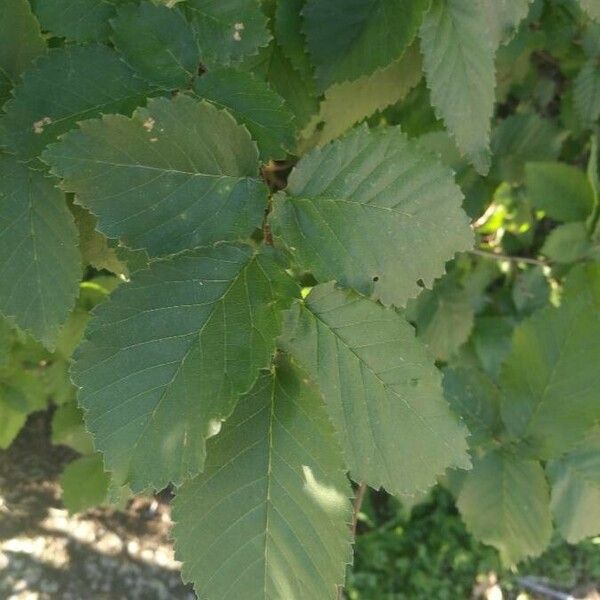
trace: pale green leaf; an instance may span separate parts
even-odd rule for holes
[[[54,346],[60,325],[64,323],[75,301],[81,274],[80,257],[77,247],[77,231],[63,194],[54,187],[54,181],[39,172],[31,170],[12,157],[0,154],[0,282],[0,313],[13,320],[22,329],[30,333],[50,349]]]
[[[128,64],[141,76],[153,83],[169,89],[183,87],[191,82],[197,74],[200,61],[198,47],[190,25],[178,10],[156,5],[144,0],[140,5],[126,4],[118,9],[116,18],[111,21],[113,31],[111,37],[117,49],[123,56]]]
[[[90,212],[76,205],[72,205],[71,207],[79,233],[79,246],[82,258],[83,264],[91,266],[98,270],[107,270],[113,273],[127,275],[128,271],[127,266],[124,262],[120,260],[115,249],[109,245],[107,238],[102,234],[96,230],[96,219]]]
[[[600,117],[600,66],[598,57],[593,57],[586,62],[581,69],[574,82],[574,101],[575,107],[580,117],[586,125],[597,122]]]
[[[582,7],[587,13],[591,18],[599,22],[600,22],[600,6],[596,0],[579,0]]]
[[[469,462],[466,453],[465,428],[451,412],[442,394],[440,375],[410,326],[400,314],[351,292],[335,288],[333,282],[315,287],[303,303],[296,303],[286,315],[280,345],[297,359],[317,383],[325,399],[327,410],[340,437],[347,464],[354,479],[367,482],[375,488],[382,486],[393,494],[410,495],[425,489],[435,482],[435,477],[449,466],[468,468]]]
[[[432,290],[423,290],[419,296],[409,304],[410,319],[415,322],[418,337],[429,349],[432,355],[441,360],[447,361],[468,339],[474,323],[474,311],[468,293],[448,278],[444,278],[437,282]]]
[[[11,0],[0,3],[0,78],[6,83],[0,84],[0,106],[8,95],[7,92],[11,85],[17,82],[19,77],[23,71],[30,67],[32,61],[46,52],[46,45],[41,35],[39,23],[32,13],[27,0]]]
[[[258,178],[258,152],[246,129],[238,125],[228,113],[190,97],[181,95],[171,99],[152,99],[146,108],[137,109],[132,118],[118,115],[106,115],[100,120],[87,120],[44,152],[43,159],[50,164],[54,173],[63,178],[63,190],[76,193],[76,202],[91,211],[98,219],[97,229],[110,238],[119,238],[131,249],[147,249],[149,256],[160,256],[220,241],[248,238],[261,223],[266,205],[267,188]]]
[[[110,482],[110,478],[103,468],[102,457],[98,452],[80,457],[66,466],[60,478],[60,483],[63,489],[63,503],[69,512],[76,513],[107,503],[107,498]]]
[[[444,373],[443,385],[444,389],[444,394],[452,409],[463,419],[467,426],[470,434],[468,438],[469,445],[473,447],[488,443],[497,437],[502,428],[502,423],[500,415],[500,391],[490,377],[482,371],[474,368],[457,367],[447,369]]]
[[[565,135],[550,121],[541,117],[535,113],[523,113],[512,115],[502,121],[494,131],[492,137],[492,152],[494,159],[490,176],[498,180],[519,183],[524,180],[524,164],[535,161],[553,161],[558,157]]]
[[[289,177],[287,192],[276,195],[271,221],[274,236],[286,245],[301,266],[311,271],[320,282],[334,280],[389,304],[401,305],[420,291],[416,281],[420,279],[428,286],[444,271],[444,264],[455,252],[470,248],[473,239],[461,206],[462,194],[453,180],[451,171],[394,127],[371,130],[363,126],[323,148],[313,150],[300,161]]]
[[[130,68],[121,60],[116,52],[105,46],[92,45],[88,46],[70,46],[54,49],[46,56],[38,60],[33,68],[24,75],[22,82],[14,89],[14,98],[5,105],[6,114],[0,120],[0,145],[24,159],[32,158],[38,155],[46,145],[73,127],[80,120],[98,116],[102,113],[129,112],[145,101],[145,97],[151,91],[146,83],[135,78]]]
[[[82,454],[87,454],[93,452],[93,443],[91,435],[86,430],[83,421],[83,414],[75,402],[67,402],[57,408],[52,417],[51,430],[51,440],[53,444],[62,444],[70,447]]]
[[[208,458],[205,472],[178,490],[173,510],[176,556],[184,562],[183,579],[193,581],[200,598],[271,600],[336,600],[338,586],[343,584],[346,564],[351,560],[350,504],[348,498],[351,492],[333,430],[325,412],[318,392],[300,371],[283,361],[278,361],[275,372],[262,374],[252,391],[241,398],[235,411],[216,438],[208,442]]]
[[[597,365],[600,358],[600,264],[588,264],[575,267],[569,273],[561,306],[557,308],[550,306],[535,313],[516,328],[513,338],[513,348],[504,365],[501,380],[503,395],[502,412],[505,423],[512,434],[525,440],[532,451],[541,458],[555,457],[570,449],[595,422],[600,422],[600,394],[598,388],[600,381]]]
[[[521,21],[527,16],[532,0],[480,0],[486,14],[486,21],[491,38],[492,43],[494,48],[506,43],[513,38]]]
[[[87,42],[94,41],[105,42],[109,40],[110,26],[109,21],[115,14],[117,5],[127,0],[32,0],[32,4],[43,28],[55,36],[64,37],[69,40],[80,42]]]
[[[132,274],[131,282],[118,287],[108,301],[97,308],[86,333],[86,339],[76,352],[72,378],[80,388],[79,401],[85,412],[87,426],[94,436],[96,448],[105,454],[106,464],[118,484],[129,483],[134,492],[151,486],[160,489],[171,481],[178,482],[202,470],[205,453],[205,439],[217,432],[221,421],[229,416],[240,393],[246,392],[254,382],[260,369],[268,367],[279,330],[279,309],[287,307],[296,293],[296,286],[270,253],[255,253],[246,245],[221,244],[215,247],[199,249],[151,264],[150,268]]]
[[[543,211],[552,218],[559,221],[584,221],[589,215],[594,204],[594,193],[584,171],[569,165],[556,162],[532,162],[525,165],[527,192],[528,198],[534,207]]]
[[[26,422],[27,416],[27,411],[22,410],[5,401],[2,394],[2,390],[0,388],[0,449],[7,449],[12,443]]]
[[[303,11],[307,48],[316,67],[316,78],[320,89],[323,90],[332,84],[356,79],[364,75],[369,75],[399,59],[415,38],[425,12],[429,6],[431,0],[416,0],[400,3],[395,0],[307,0]]]
[[[293,115],[284,103],[282,98],[272,90],[268,83],[260,79],[250,72],[241,72],[231,68],[209,72],[196,81],[193,88],[196,94],[221,108],[228,109],[238,122],[245,125],[252,136],[256,141],[262,158],[266,161],[270,159],[282,159],[286,157],[286,151],[292,149],[294,142]]]
[[[494,50],[487,27],[485,10],[481,4],[472,0],[434,0],[432,8],[427,14],[420,30],[421,46],[424,57],[424,67],[428,86],[431,91],[431,102],[439,119],[443,119],[446,126],[455,139],[458,147],[467,156],[479,173],[486,174],[490,165],[490,134],[494,103],[495,72],[494,67]]]
[[[267,18],[263,13],[258,0],[187,0],[184,5],[192,19],[192,23],[195,28],[201,55],[201,61],[210,67],[238,62],[248,56],[254,55],[258,52],[259,48],[267,45],[271,38],[267,25]]]
[[[540,252],[554,262],[567,264],[575,262],[585,257],[591,249],[592,246],[588,230],[584,222],[571,222],[559,226],[551,231],[545,240]]]
[[[420,80],[422,76],[420,54],[417,47],[413,45],[405,53],[402,58],[389,66],[370,75],[365,75],[353,81],[334,84],[326,90],[317,115],[312,120],[312,124],[321,126],[314,134],[313,144],[323,145],[338,137],[355,124],[376,112],[402,99]]]
[[[466,476],[457,500],[457,505],[469,531],[478,539],[497,548],[504,563],[509,566],[529,556],[536,556],[542,553],[550,541],[552,531],[548,487],[543,469],[538,462],[524,459],[502,451],[493,451],[475,461],[473,469]]]
[[[577,543],[587,537],[600,534],[600,429],[597,429],[584,439],[575,449],[558,459],[548,463],[547,470],[551,483],[551,507],[558,530],[567,541],[573,544]]]

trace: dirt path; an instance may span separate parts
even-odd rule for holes
[[[35,414],[9,450],[0,452],[0,600],[195,600],[192,590],[181,583],[178,564],[174,559],[169,536],[170,522],[168,504],[135,499],[125,511],[98,509],[79,515],[69,515],[60,502],[61,490],[57,480],[64,465],[75,456],[69,449],[49,444],[47,415]]]

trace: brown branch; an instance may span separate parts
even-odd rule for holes
[[[358,520],[358,516],[367,490],[367,482],[360,482],[356,490],[355,496],[353,504],[352,517],[350,528],[353,540],[355,538]],[[338,586],[337,600],[344,600],[343,586]]]
[[[507,255],[499,253],[476,249],[471,249],[469,253],[487,258],[501,261],[520,262],[541,266],[550,266],[551,262],[528,257],[514,256]]]

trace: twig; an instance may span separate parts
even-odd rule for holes
[[[500,253],[492,252],[476,249],[471,249],[469,253],[491,259],[503,261],[520,262],[541,266],[550,266],[550,262],[548,261],[526,257],[505,255]]]
[[[552,589],[528,577],[519,577],[517,580],[519,584],[531,591],[538,593],[557,600],[578,600],[574,596]]]
[[[358,517],[367,488],[367,482],[361,482],[357,488],[353,506],[353,510],[351,527],[352,537],[354,538],[356,534],[357,523],[358,521]]]
[[[367,482],[360,482],[356,490],[353,506],[352,515],[352,519],[350,527],[352,538],[355,538],[358,520],[358,516],[367,490]],[[343,586],[338,586],[337,596],[337,600],[344,600]]]

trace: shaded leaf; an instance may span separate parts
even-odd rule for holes
[[[30,333],[50,349],[54,347],[59,328],[65,321],[74,304],[81,275],[80,256],[77,247],[77,231],[63,195],[54,186],[54,181],[41,173],[30,169],[12,157],[0,154],[0,281],[11,283],[0,286],[0,313],[14,321],[20,328]]]
[[[263,13],[258,0],[186,0],[184,7],[191,17],[196,33],[201,55],[202,62],[210,67],[221,65],[225,66],[257,53],[260,47],[265,46],[269,43],[271,36],[267,27],[267,18]]]
[[[504,365],[501,382],[503,395],[502,414],[509,431],[515,436],[526,440],[532,452],[541,458],[555,457],[568,450],[594,423],[600,421],[600,395],[597,390],[600,383],[600,375],[596,365],[600,357],[600,264],[587,264],[574,267],[568,277],[561,306],[556,308],[550,306],[535,313],[516,328],[513,338],[513,348]]]
[[[228,109],[238,122],[245,125],[252,136],[256,141],[263,160],[285,158],[287,150],[293,148],[294,138],[293,115],[278,94],[273,91],[267,83],[249,72],[242,72],[229,68],[209,72],[196,81],[193,89],[201,97],[222,108]]]
[[[267,191],[265,185],[258,180],[258,152],[247,131],[236,123],[230,115],[206,103],[182,95],[171,99],[152,99],[146,108],[137,109],[132,118],[116,115],[106,115],[100,120],[88,120],[44,152],[43,159],[50,164],[54,173],[63,178],[63,190],[76,193],[76,202],[90,210],[98,219],[98,229],[109,238],[119,238],[131,249],[147,249],[149,256],[160,256],[223,240],[247,239],[263,220]]]
[[[419,296],[408,305],[409,318],[415,322],[418,337],[430,350],[432,355],[441,360],[448,360],[468,339],[474,323],[474,311],[468,293],[447,277],[438,281],[432,290],[423,290]]]
[[[469,462],[466,453],[465,429],[451,412],[442,394],[440,376],[422,345],[415,338],[414,331],[400,314],[350,292],[335,288],[332,282],[315,287],[303,303],[296,303],[287,314],[280,345],[300,362],[317,383],[325,399],[327,409],[340,438],[347,464],[354,479],[367,482],[375,488],[382,486],[392,494],[409,495],[426,489],[445,468],[451,466],[468,468]]]
[[[591,243],[589,234],[585,222],[571,222],[559,226],[551,231],[544,242],[541,252],[554,262],[566,264],[578,261],[584,257],[591,249]]]
[[[107,499],[110,482],[109,475],[104,472],[101,455],[97,453],[80,457],[65,467],[60,479],[60,483],[63,490],[62,502],[70,513],[80,512],[99,505],[107,503]]]
[[[45,30],[56,36],[79,42],[88,42],[92,41],[105,42],[109,40],[110,27],[109,20],[115,15],[117,6],[125,0],[31,0],[36,14]]]
[[[469,0],[434,0],[431,10],[427,14],[420,29],[421,46],[424,57],[424,67],[428,86],[431,91],[431,102],[439,119],[443,119],[447,128],[456,140],[458,148],[467,155],[470,161],[481,174],[487,174],[490,164],[490,133],[494,102],[495,73],[494,68],[494,50],[488,33],[485,10],[480,3]]]
[[[333,85],[326,90],[317,115],[312,120],[313,124],[322,126],[314,135],[314,144],[323,145],[338,137],[351,127],[373,113],[399,101],[419,82],[422,76],[420,55],[416,46],[412,45],[404,54],[402,58],[389,66],[370,75],[362,76],[353,81]]]
[[[428,285],[443,272],[444,264],[456,252],[470,247],[472,236],[460,206],[462,196],[449,171],[415,142],[409,140],[396,128],[373,130],[360,127],[343,138],[304,156],[289,176],[287,192],[274,196],[274,210],[270,217],[275,237],[285,243],[301,266],[311,271],[319,281],[335,280],[388,304],[402,305],[419,291],[418,278]]]
[[[577,543],[587,537],[600,534],[600,430],[595,430],[582,441],[575,449],[558,459],[548,463],[547,470],[552,485],[551,500],[551,507],[557,527],[565,539],[572,544]]]
[[[79,401],[85,412],[86,424],[94,436],[96,448],[104,452],[107,467],[114,475],[116,484],[130,483],[134,492],[150,487],[160,489],[171,481],[180,483],[185,477],[195,475],[202,469],[205,453],[205,439],[216,433],[222,420],[229,416],[239,395],[249,389],[257,377],[259,369],[268,367],[279,330],[279,309],[288,306],[297,288],[270,253],[254,254],[249,246],[222,244],[215,247],[203,248],[152,264],[148,270],[138,271],[112,294],[110,300],[97,308],[86,332],[86,339],[76,352],[72,379],[80,387]]]
[[[323,90],[333,83],[339,83],[373,73],[399,59],[415,38],[418,28],[431,0],[414,0],[409,3],[399,3],[394,0],[332,0],[325,2],[318,0],[307,0],[303,13],[307,47],[316,69],[316,77],[319,88]]]
[[[10,87],[17,82],[22,72],[31,66],[32,61],[46,52],[46,45],[41,35],[39,23],[32,13],[27,0],[12,0],[0,3],[0,38],[2,42],[0,46],[0,95],[0,105],[8,98]]]
[[[274,372],[262,374],[251,392],[241,398],[234,413],[214,440],[210,440],[206,472],[179,489],[174,504],[176,556],[184,561],[183,578],[194,582],[198,595],[205,597],[303,600],[307,598],[335,600],[338,586],[343,584],[346,564],[351,561],[350,505],[348,498],[351,492],[334,434],[317,391],[296,368],[280,360]]]
[[[591,124],[598,121],[600,117],[600,66],[598,57],[593,57],[586,62],[581,69],[574,82],[574,101],[575,107],[580,117],[585,124]]]
[[[443,382],[445,396],[453,410],[465,421],[470,433],[468,440],[471,447],[487,444],[497,437],[502,428],[502,423],[500,415],[500,391],[494,382],[482,371],[472,368],[458,367],[445,370]]]
[[[469,531],[478,539],[497,548],[504,563],[509,566],[528,556],[536,556],[542,553],[550,541],[552,526],[549,505],[548,487],[543,469],[538,462],[529,460],[501,451],[492,451],[475,461],[473,470],[467,473],[457,500],[457,505]]]
[[[552,161],[558,157],[564,137],[564,133],[557,129],[551,121],[542,118],[535,113],[523,113],[509,116],[494,130],[492,138],[492,152],[494,159],[490,175],[498,180],[519,183],[524,180],[524,164],[535,161]]]
[[[182,87],[191,82],[197,74],[199,65],[199,52],[193,32],[189,24],[178,10],[156,5],[146,1],[138,5],[126,4],[118,9],[116,18],[111,21],[112,29],[112,40],[127,62],[141,76],[153,83],[168,89]]]
[[[36,157],[46,145],[71,128],[80,120],[98,116],[103,113],[123,112],[127,113],[144,102],[145,98],[151,91],[146,83],[135,78],[132,71],[119,57],[117,53],[105,46],[92,45],[88,46],[68,46],[51,50],[48,55],[38,60],[33,68],[24,75],[23,80],[14,90],[14,98],[5,105],[6,114],[0,120],[0,144],[23,159]]]
[[[589,215],[594,204],[594,192],[584,172],[572,166],[556,162],[533,162],[525,164],[525,170],[528,198],[535,208],[542,210],[549,216],[558,221],[584,221]]]
[[[51,430],[51,440],[53,444],[60,444],[68,446],[81,454],[85,454],[92,453],[94,449],[91,435],[86,431],[83,420],[83,414],[75,402],[67,402],[57,408],[52,417]]]

